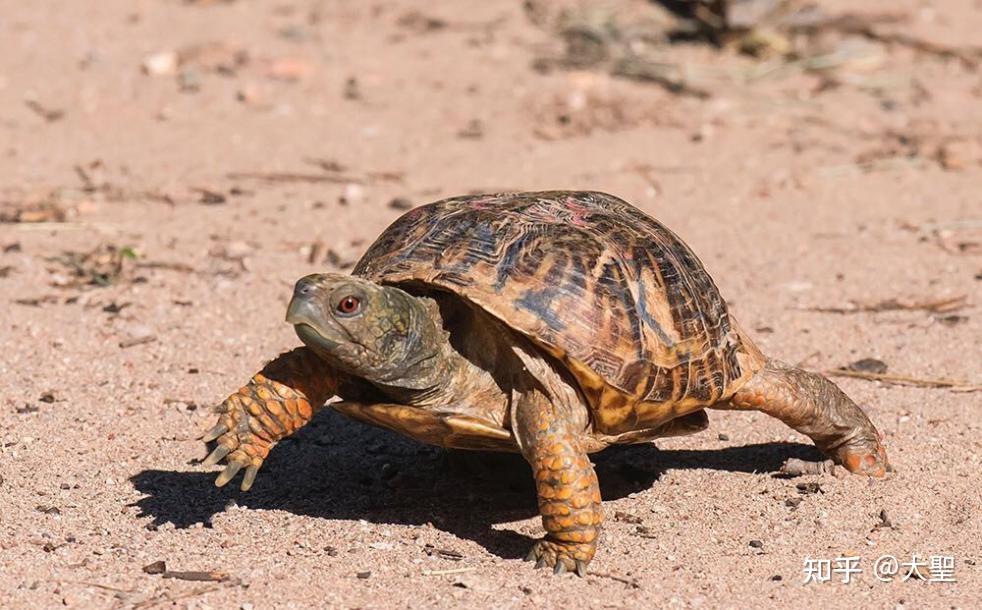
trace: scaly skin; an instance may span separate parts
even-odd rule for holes
[[[217,425],[202,437],[206,441],[217,440],[217,447],[204,461],[204,465],[214,465],[226,457],[227,467],[216,480],[216,486],[224,486],[244,467],[246,471],[241,487],[244,492],[251,488],[257,473],[272,447],[281,439],[292,434],[308,422],[313,416],[337,390],[337,375],[331,367],[305,346],[282,354],[268,364],[244,386],[226,399],[218,409],[221,414]]]
[[[759,410],[780,420],[794,429],[810,437],[824,453],[851,472],[880,478],[892,470],[881,442],[882,437],[863,411],[833,383],[823,376],[783,364],[775,360],[768,360],[764,367],[726,403],[714,405],[715,408],[747,410]]]
[[[584,577],[588,565],[594,556],[602,522],[601,496],[597,476],[579,438],[579,432],[572,430],[569,424],[571,419],[546,397],[536,392],[530,392],[520,400],[515,413],[516,433],[519,437],[523,454],[531,465],[536,483],[539,509],[547,535],[534,545],[527,559],[536,561],[536,568],[551,566],[558,575],[568,570]]]

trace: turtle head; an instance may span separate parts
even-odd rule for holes
[[[285,321],[293,324],[298,337],[312,350],[341,371],[363,379],[385,390],[429,390],[442,382],[442,350],[446,340],[435,303],[428,299],[414,296],[396,287],[380,285],[362,278],[336,274],[312,274],[301,279],[296,283]]]

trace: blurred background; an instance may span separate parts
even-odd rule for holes
[[[977,308],[982,284],[982,2],[975,0],[442,1],[238,0],[0,1],[0,379],[0,607],[182,604],[224,606],[404,604],[406,589],[428,604],[555,605],[593,599],[616,605],[697,605],[828,602],[857,594],[873,605],[960,603],[978,586],[981,332]],[[816,370],[848,371],[840,381],[884,431],[899,477],[885,485],[828,478],[819,494],[769,476],[789,453],[817,459],[794,433],[755,414],[714,414],[711,430],[636,456],[623,475],[620,458],[599,458],[610,480],[627,477],[608,497],[609,537],[589,581],[548,580],[515,560],[539,528],[529,490],[453,478],[417,446],[331,416],[273,453],[250,496],[212,489],[195,436],[211,424],[210,409],[269,359],[298,342],[282,319],[294,280],[313,271],[348,270],[380,231],[408,208],[445,197],[479,191],[591,188],[616,194],[655,216],[682,236],[701,257],[741,322],[769,354]],[[878,583],[801,588],[801,557],[851,551],[956,554],[963,586],[906,588]],[[251,587],[153,581],[139,566],[164,557],[173,564],[228,571]],[[419,581],[419,563],[473,570]],[[392,486],[392,467],[428,482],[421,488]]]

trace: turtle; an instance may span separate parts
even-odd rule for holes
[[[216,445],[203,464],[228,463],[214,482],[222,487],[245,468],[241,489],[248,490],[273,445],[306,424],[320,408],[330,407],[352,418],[446,448],[520,453],[532,468],[545,536],[534,543],[528,556],[539,567],[584,575],[596,552],[602,521],[601,494],[589,454],[616,444],[644,443],[663,437],[695,433],[708,428],[707,408],[763,411],[812,439],[821,451],[853,473],[882,478],[891,469],[880,434],[862,409],[828,378],[765,356],[732,315],[711,276],[690,248],[671,230],[622,199],[598,191],[545,191],[459,196],[416,207],[395,220],[367,250],[350,274],[322,273],[307,275],[296,283],[286,316],[303,345],[278,356],[220,405],[218,423],[201,438]]]

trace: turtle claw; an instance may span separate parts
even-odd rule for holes
[[[276,443],[260,424],[259,420],[244,407],[239,394],[234,394],[218,408],[221,414],[216,424],[201,436],[201,440],[216,443],[214,450],[200,463],[204,466],[214,466],[225,460],[225,468],[218,476],[215,481],[216,486],[222,487],[229,483],[242,469],[246,470],[239,489],[246,492],[253,486],[258,472],[269,451]]]
[[[240,488],[244,492],[249,491],[253,485],[260,467],[256,465],[250,465],[246,469]]]
[[[871,477],[884,478],[888,472],[893,472],[893,468],[888,461],[885,450],[878,440],[871,440],[864,443],[844,446],[837,451],[836,459],[849,471],[855,474],[864,474]]]
[[[217,464],[231,452],[231,449],[225,445],[219,445],[203,460],[202,465],[207,466],[212,466]]]
[[[223,423],[219,423],[201,436],[201,440],[206,443],[215,440],[229,431],[229,429],[227,425]]]
[[[552,567],[554,574],[559,575],[569,572],[584,577],[587,573],[587,567],[593,555],[594,546],[590,544],[578,543],[566,543],[544,539],[536,543],[526,559],[530,561],[536,559],[535,568]]]
[[[228,463],[226,467],[216,479],[215,482],[216,487],[222,487],[228,483],[242,468],[243,464],[237,461],[233,461]]]

